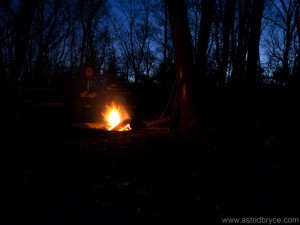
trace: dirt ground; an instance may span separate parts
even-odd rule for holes
[[[203,117],[193,128],[183,131],[169,131],[163,127],[150,127],[142,126],[144,120],[152,119],[144,115],[148,110],[150,115],[157,116],[162,109],[148,101],[147,105],[143,107],[142,101],[137,103],[138,109],[135,115],[139,118],[138,126],[128,132],[113,132],[75,128],[69,120],[68,110],[58,105],[46,108],[40,106],[26,108],[17,95],[9,100],[4,100],[3,89],[1,94],[2,108],[1,113],[2,123],[0,137],[0,161],[1,209],[0,224],[6,225],[35,224],[98,224],[177,225],[221,223],[223,218],[290,218],[299,217],[300,208],[299,179],[300,175],[299,152],[299,101],[293,91],[273,90],[258,91],[249,97],[222,90],[207,95],[199,100],[203,101]],[[148,108],[159,109],[151,113]]]

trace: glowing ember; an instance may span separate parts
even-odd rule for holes
[[[120,105],[116,105],[113,101],[110,105],[106,105],[106,110],[102,115],[104,118],[106,125],[107,129],[109,130],[126,131],[131,130],[130,124],[129,123],[130,121],[129,116],[125,109]]]

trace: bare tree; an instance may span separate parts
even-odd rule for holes
[[[155,25],[153,34],[154,38],[154,42],[158,45],[155,52],[158,62],[156,73],[157,78],[168,90],[172,85],[174,77],[172,73],[174,62],[174,52],[173,50],[171,34],[169,21],[168,8],[166,0],[156,0],[154,6],[154,14],[155,22],[154,20]]]
[[[253,0],[252,9],[250,20],[249,42],[248,45],[248,53],[246,69],[246,77],[247,85],[252,86],[256,84],[259,65],[259,46],[261,31],[261,24],[264,8],[264,4],[265,4],[264,0]]]
[[[0,7],[0,19],[1,17],[0,24],[0,78],[8,78],[8,73],[12,67],[13,63],[13,39],[15,31],[14,23],[13,23],[15,16],[15,11],[11,2],[11,1],[6,0],[8,1],[2,1]]]
[[[148,60],[154,60],[150,57],[146,57],[146,53],[149,56],[149,47],[152,43],[151,37],[152,33],[152,25],[150,21],[151,13],[151,1],[147,0],[135,1],[137,0],[128,0],[126,1],[118,1],[119,9],[121,13],[120,16],[122,19],[123,23],[119,23],[113,22],[118,40],[122,50],[122,53],[126,59],[126,64],[130,66],[129,70],[132,74],[131,79],[138,83],[139,79],[144,75],[149,76],[149,74],[142,74],[148,70],[143,66],[149,65],[150,61]]]
[[[297,1],[297,6],[296,8],[294,21],[296,21],[297,34],[298,44],[297,42],[298,46],[297,53],[296,57],[294,61],[293,72],[293,82],[296,88],[298,89],[300,86],[300,23],[299,19],[300,19],[299,15],[300,7],[300,1],[298,0]]]
[[[33,27],[34,31],[36,34],[34,39],[36,40],[36,47],[37,51],[34,64],[34,72],[35,76],[34,79],[40,83],[46,82],[47,78],[45,72],[47,64],[51,64],[55,63],[55,59],[52,57],[50,57],[50,53],[55,51],[54,50],[58,47],[69,32],[69,26],[65,23],[64,12],[65,14],[64,8],[61,0],[56,0],[52,2],[46,2],[45,0],[41,0],[37,8],[37,11],[35,19],[35,27]],[[46,73],[49,74],[49,71]]]
[[[95,61],[96,55],[95,38],[96,32],[98,28],[99,22],[102,15],[100,14],[102,13],[101,8],[103,5],[103,0],[79,0],[78,3],[79,18],[80,20],[82,34],[81,45],[80,56],[81,54],[80,60],[80,64],[82,65],[87,61]]]
[[[15,51],[14,52],[14,60],[11,73],[11,78],[12,82],[16,83],[21,75],[25,60],[26,56],[26,53],[30,37],[30,34],[32,26],[35,9],[37,5],[38,0],[34,0],[30,1],[23,0],[22,2],[21,0],[21,5],[20,10],[17,17],[16,18],[16,31],[13,42]]]
[[[183,0],[179,1],[174,1],[168,0],[168,5],[171,29],[172,33],[172,37],[175,54],[176,71],[177,83],[177,90],[173,98],[171,128],[181,129],[185,129],[191,126],[196,119],[197,119],[195,107],[196,105],[195,95],[191,84],[194,74],[193,51],[192,42],[187,13],[186,6]]]
[[[266,40],[266,44],[269,50],[268,51],[270,64],[274,64],[275,70],[280,71],[277,78],[281,84],[289,82],[290,78],[290,72],[292,69],[293,62],[295,58],[295,52],[293,55],[292,48],[292,44],[295,39],[298,20],[297,15],[297,10],[298,4],[296,0],[270,0],[270,10],[266,13],[265,20],[269,22],[268,31],[273,36]]]
[[[228,69],[229,53],[231,52],[230,47],[230,36],[234,28],[235,10],[235,0],[226,0],[225,2],[224,19],[222,25],[222,31],[223,43],[221,61],[220,63],[218,75],[219,75],[218,80],[220,86],[224,86],[226,82],[226,78]]]
[[[248,48],[247,49],[249,38],[250,14],[251,10],[251,0],[240,0],[242,1],[238,1],[237,5],[238,9],[238,20],[237,47],[234,58],[233,63],[233,69],[232,73],[231,80],[234,84],[240,85],[242,81],[244,81],[245,74],[246,68],[246,56]]]
[[[197,72],[196,81],[197,85],[200,85],[206,79],[207,71],[207,52],[211,30],[213,18],[214,9],[216,2],[216,0],[202,0],[202,5],[201,20],[200,27],[198,35],[197,51],[195,59]]]
[[[187,6],[189,23],[190,28],[191,32],[193,48],[193,53],[195,57],[197,53],[197,46],[198,42],[200,25],[201,21],[201,15],[202,7],[201,0],[187,0],[186,2]]]

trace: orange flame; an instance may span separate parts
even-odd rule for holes
[[[130,124],[126,122],[130,121],[129,116],[125,109],[120,105],[116,105],[115,102],[111,102],[111,104],[105,106],[106,110],[102,114],[103,117],[105,121],[107,129],[110,130],[126,131],[131,130]]]

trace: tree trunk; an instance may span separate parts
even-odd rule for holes
[[[17,23],[17,28],[15,37],[14,41],[15,53],[15,57],[12,69],[11,79],[13,83],[17,82],[21,74],[24,64],[25,61],[27,48],[28,46],[32,23],[34,13],[36,5],[36,0],[31,0],[33,1],[25,1],[21,2],[23,3],[19,16]]]
[[[196,67],[197,73],[196,82],[198,86],[200,82],[204,83],[202,82],[206,79],[207,71],[207,51],[209,40],[212,23],[213,16],[215,4],[217,2],[214,0],[202,0],[202,4],[201,21],[200,28],[198,36],[197,50],[196,59]]]
[[[4,79],[6,78],[5,67],[3,61],[4,63],[4,59],[3,50],[2,52],[3,47],[2,40],[0,40],[0,80]]]
[[[300,25],[299,16],[300,0],[297,1],[297,6],[295,15],[296,27],[298,38],[298,51],[297,56],[294,63],[293,76],[293,81],[296,89],[298,89],[300,86]]]
[[[238,25],[239,29],[238,34],[238,42],[237,49],[234,60],[233,64],[233,68],[231,80],[232,84],[235,85],[239,86],[244,79],[245,74],[246,60],[246,55],[248,42],[249,34],[249,26],[250,4],[250,0],[242,0],[238,2],[238,6],[239,18]]]
[[[228,65],[228,61],[230,49],[230,35],[231,31],[233,28],[234,24],[235,4],[235,0],[226,0],[225,5],[224,19],[223,26],[223,33],[222,31],[223,37],[222,60],[220,65],[219,72],[219,77],[218,81],[220,86],[224,86],[226,82],[227,69]]]
[[[175,54],[176,74],[177,90],[173,96],[173,100],[171,116],[171,129],[186,129],[190,127],[197,118],[195,110],[195,100],[193,94],[193,90],[191,84],[193,77],[193,72],[194,68],[193,61],[193,51],[191,37],[191,33],[190,33],[186,7],[184,0],[179,0],[177,1],[167,0],[170,20],[171,31],[173,43]]]
[[[254,0],[253,3],[251,17],[249,38],[248,51],[247,65],[246,72],[246,85],[250,87],[254,87],[256,84],[259,56],[259,44],[261,32],[261,22],[263,14],[264,6],[264,0]]]
[[[166,74],[167,68],[167,59],[168,37],[168,9],[167,5],[166,0],[163,0],[164,10],[164,25],[163,23],[164,29],[164,34],[163,51],[163,72],[165,72]]]

